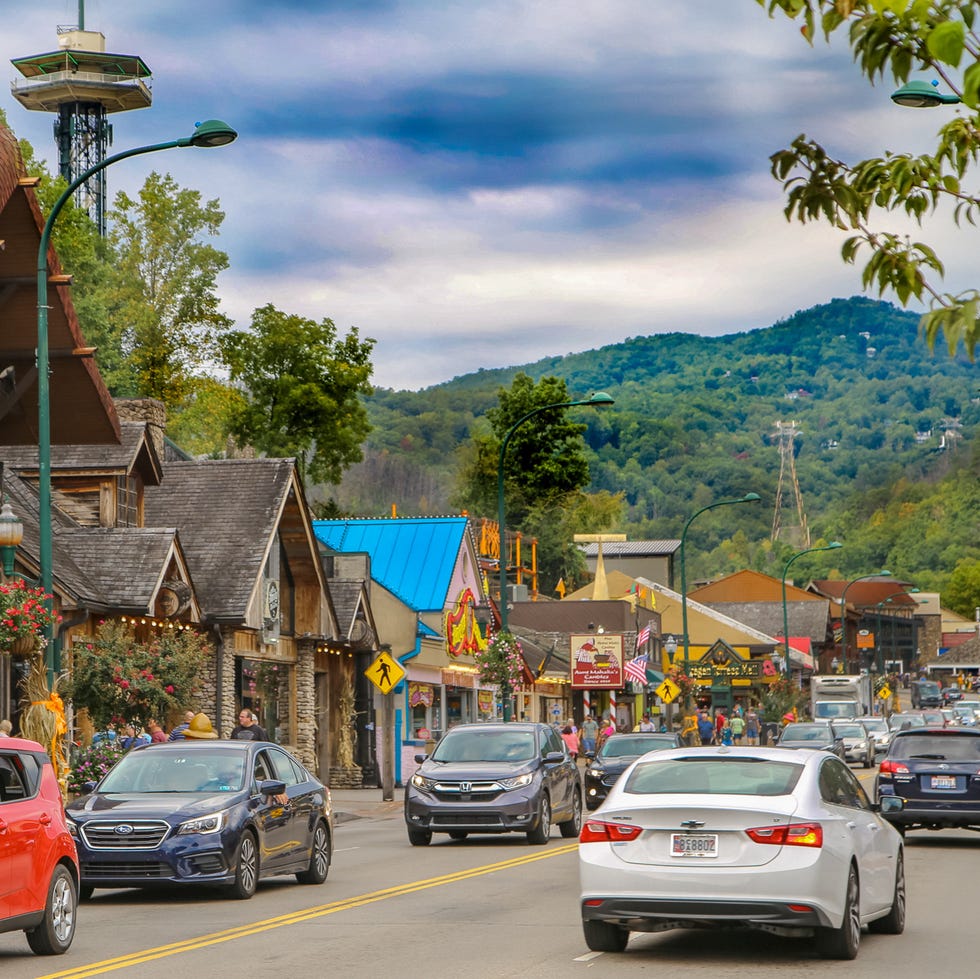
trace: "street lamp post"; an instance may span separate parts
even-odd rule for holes
[[[615,403],[613,398],[605,392],[596,392],[590,398],[540,406],[528,412],[510,427],[502,439],[499,450],[497,480],[499,581],[500,601],[500,634],[508,632],[507,585],[507,562],[505,540],[505,521],[504,466],[506,450],[512,436],[521,425],[539,413],[550,410],[582,406],[608,406]],[[509,684],[504,684],[502,691],[504,720],[509,722],[511,713]]]
[[[785,564],[782,576],[782,604],[785,663],[786,677],[790,677],[792,673],[790,657],[790,647],[789,638],[786,581],[790,567],[797,559],[809,553],[839,549],[843,546],[839,541],[833,541],[826,545],[808,548],[792,555]]]
[[[751,492],[739,498],[718,501],[701,508],[689,517],[683,527],[680,541],[681,587],[682,609],[682,637],[685,675],[688,671],[689,659],[689,646],[687,600],[686,556],[686,538],[689,527],[700,514],[719,507],[744,503],[759,501],[760,497],[757,493]]]
[[[51,486],[50,397],[48,330],[48,252],[53,226],[63,207],[78,187],[95,174],[119,161],[138,155],[174,148],[194,146],[209,147],[225,145],[237,139],[237,132],[226,124],[217,120],[209,120],[198,124],[191,136],[171,141],[135,148],[115,154],[82,172],[67,186],[50,211],[41,236],[37,264],[37,341],[36,360],[38,376],[38,465],[40,586],[48,596],[52,595],[53,585]],[[44,630],[49,688],[53,688],[55,677],[61,668],[60,649],[55,641],[53,624],[48,624]],[[45,601],[53,613],[53,599],[49,597]]]
[[[881,571],[857,577],[848,582],[843,589],[840,601],[841,609],[842,645],[842,650],[841,657],[843,664],[844,672],[848,671],[847,646],[846,595],[851,586],[860,581],[881,577],[891,577],[891,571],[882,569]]]

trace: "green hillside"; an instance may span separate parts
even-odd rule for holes
[[[624,493],[627,506],[622,530],[634,538],[676,538],[693,510],[715,500],[757,491],[762,503],[706,513],[690,530],[689,577],[750,565],[772,572],[780,557],[769,550],[781,461],[775,434],[777,422],[796,425],[795,467],[812,537],[840,538],[847,546],[834,555],[841,574],[863,574],[892,562],[894,574],[926,571],[942,582],[960,557],[977,557],[976,508],[964,498],[956,527],[931,515],[914,532],[906,555],[893,552],[920,506],[935,495],[944,509],[972,486],[971,445],[980,422],[980,374],[964,356],[951,358],[943,347],[931,353],[917,331],[917,316],[860,296],[801,311],[769,328],[721,337],[703,337],[685,333],[639,337],[584,353],[546,359],[509,370],[480,371],[419,392],[378,390],[367,404],[373,429],[363,463],[353,468],[335,494],[341,507],[358,514],[388,513],[393,503],[401,513],[437,513],[449,511],[457,450],[516,372],[563,377],[574,398],[604,389],[617,400],[613,409],[577,411],[576,419],[586,424],[594,488]],[[783,483],[783,526],[797,522],[792,482]],[[914,552],[938,533],[946,542],[917,557]]]

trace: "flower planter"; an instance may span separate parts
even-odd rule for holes
[[[34,653],[38,647],[37,635],[23,635],[14,640],[8,645],[7,650],[12,656],[24,658],[28,657]]]

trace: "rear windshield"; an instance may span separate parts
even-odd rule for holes
[[[811,740],[816,741],[825,740],[832,735],[827,727],[819,725],[810,725],[788,724],[781,735],[781,740],[807,741]]]
[[[851,738],[864,738],[866,735],[865,729],[858,725],[849,725],[835,724],[833,729],[835,734],[840,737]]]
[[[958,761],[980,761],[980,737],[966,734],[923,735],[916,734],[894,738],[888,757],[906,760],[918,758]]]
[[[515,762],[532,760],[536,755],[534,731],[466,730],[455,732],[451,731],[446,734],[431,756],[434,761],[445,762]]]
[[[893,730],[900,730],[905,724],[912,727],[925,726],[925,718],[921,715],[893,714],[888,720],[889,727]]]
[[[791,794],[804,768],[800,764],[752,758],[732,758],[722,759],[713,757],[657,760],[638,763],[624,786],[625,792],[632,794],[671,794],[692,793],[714,795],[748,795],[775,796]]]
[[[599,753],[600,757],[606,759],[620,757],[638,756],[652,750],[663,749],[676,746],[674,738],[667,736],[638,736],[636,737],[614,738],[604,744]]]

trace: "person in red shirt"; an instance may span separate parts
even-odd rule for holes
[[[167,736],[159,722],[155,719],[149,719],[147,723],[147,728],[150,734],[150,740],[154,743],[167,742]]]
[[[715,714],[715,725],[716,743],[721,743],[721,737],[723,728],[727,725],[727,720],[722,709],[719,708]]]

